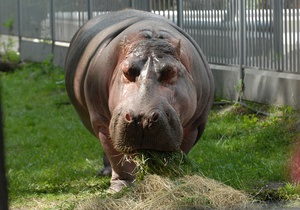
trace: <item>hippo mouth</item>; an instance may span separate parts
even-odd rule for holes
[[[179,151],[183,135],[183,130],[179,120],[179,118],[175,111],[171,110],[163,111],[159,109],[153,109],[149,111],[145,112],[139,112],[139,114],[136,114],[132,111],[124,111],[120,109],[119,111],[113,114],[110,126],[110,135],[115,149],[120,152],[126,154],[131,154],[136,152],[140,150],[149,150],[170,152],[171,151]]]

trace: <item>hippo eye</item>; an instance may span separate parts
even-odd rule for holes
[[[135,82],[136,80],[136,76],[137,78],[140,74],[140,68],[136,66],[132,65],[133,66],[129,66],[128,68],[123,69],[123,73],[126,78],[129,82]]]
[[[165,65],[159,70],[158,79],[161,82],[171,83],[175,82],[175,80],[177,76],[177,72],[176,68],[171,67],[173,66],[167,65]]]

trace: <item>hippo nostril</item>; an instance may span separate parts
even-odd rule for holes
[[[157,122],[160,116],[161,115],[157,112],[155,111],[151,114],[151,118],[150,118],[152,122]]]
[[[125,119],[129,122],[131,122],[132,119],[130,114],[128,113],[125,115]]]

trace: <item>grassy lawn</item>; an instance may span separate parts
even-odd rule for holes
[[[69,101],[64,88],[64,73],[62,69],[53,67],[48,61],[39,64],[33,63],[25,64],[22,69],[17,70],[13,73],[5,73],[1,74],[2,88],[2,100],[5,119],[5,137],[7,172],[9,181],[10,203],[12,209],[23,207],[30,209],[72,209],[78,200],[97,194],[105,196],[105,190],[109,185],[109,178],[97,177],[97,172],[102,166],[102,153],[99,141],[95,138],[84,128]],[[270,183],[289,182],[287,170],[288,161],[294,144],[300,135],[296,132],[297,113],[288,107],[281,108],[256,104],[250,104],[256,109],[263,110],[273,115],[267,116],[259,115],[249,109],[239,105],[214,106],[204,135],[190,153],[189,158],[198,163],[200,172],[206,176],[222,182],[237,189],[243,190],[253,195],[258,194],[261,200],[265,196],[258,193],[264,186]],[[298,199],[296,186],[290,185],[282,190],[289,192],[283,196],[291,196]]]

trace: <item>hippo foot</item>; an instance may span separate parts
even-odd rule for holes
[[[98,172],[98,176],[111,176],[112,175],[112,171],[111,166],[105,166]]]
[[[128,186],[131,186],[132,185],[132,181],[124,180],[113,180],[115,181],[111,181],[111,185],[110,186],[108,190],[107,188],[107,193],[112,194],[114,194],[121,191],[124,188]]]

